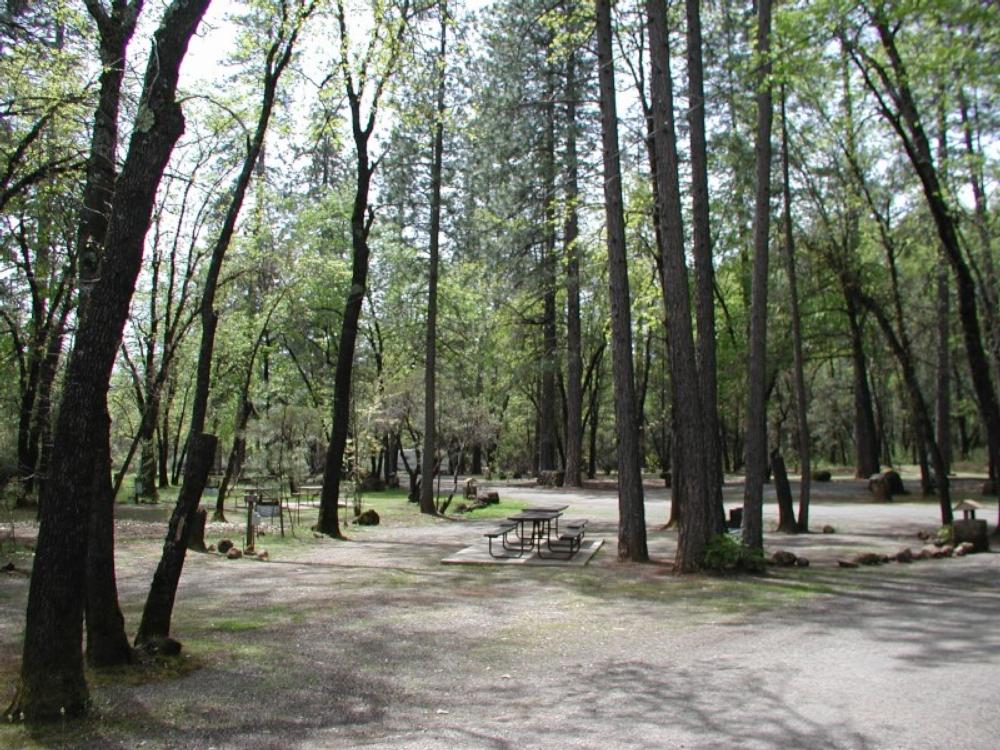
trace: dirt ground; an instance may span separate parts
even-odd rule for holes
[[[767,550],[788,549],[811,559],[808,569],[772,569],[762,577],[674,576],[669,567],[677,534],[662,530],[669,506],[662,488],[647,493],[651,565],[621,565],[615,560],[617,496],[600,487],[578,492],[499,486],[503,503],[566,501],[606,543],[586,568],[441,565],[440,560],[481,537],[496,521],[423,519],[403,502],[371,502],[383,516],[382,526],[350,529],[350,543],[315,538],[308,530],[309,511],[285,537],[265,536],[270,561],[230,560],[211,554],[189,554],[175,610],[172,634],[185,644],[182,658],[110,675],[90,675],[93,719],[31,733],[22,726],[0,725],[0,748],[299,748],[820,748],[1000,747],[996,689],[1000,675],[1000,554],[845,570],[835,560],[865,551],[891,552],[924,544],[915,535],[939,527],[937,505],[913,496],[887,504],[871,504],[863,483],[842,479],[815,487],[812,527],[834,526],[836,534],[766,535]],[[118,585],[129,630],[134,632],[161,543],[166,506],[122,506],[118,523]],[[18,666],[30,555],[0,554],[19,569],[0,575],[0,683],[10,697]],[[232,525],[210,525],[207,539],[241,538],[239,517]],[[738,504],[742,487],[728,483],[727,505]],[[976,496],[972,480],[959,484],[955,497]],[[18,537],[31,537],[32,525],[18,523]],[[774,524],[774,500],[767,504],[766,523]],[[995,500],[985,516],[995,523]]]

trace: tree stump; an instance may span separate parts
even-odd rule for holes
[[[953,525],[953,541],[956,546],[964,542],[972,543],[974,552],[984,552],[989,551],[988,525],[986,520],[966,519],[955,521]]]
[[[190,538],[188,544],[188,549],[200,552],[206,552],[207,548],[205,542],[205,530],[208,513],[204,507],[199,507],[195,512],[190,531]]]
[[[869,479],[869,488],[875,501],[891,501],[894,495],[900,494],[903,495],[908,494],[903,485],[900,475],[892,469],[873,475]]]

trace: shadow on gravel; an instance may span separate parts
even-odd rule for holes
[[[994,658],[1000,647],[1000,632],[995,625],[1000,614],[1000,589],[996,587],[997,567],[971,569],[957,561],[941,560],[915,563],[905,568],[881,567],[869,570],[824,572],[810,576],[810,581],[828,586],[836,593],[835,607],[810,606],[796,611],[796,620],[825,633],[838,628],[847,631],[864,630],[867,636],[895,646],[904,643],[907,647],[903,657],[912,669],[968,663],[972,664]]]

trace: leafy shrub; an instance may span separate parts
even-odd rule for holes
[[[741,539],[727,533],[721,533],[709,540],[704,559],[704,568],[723,572],[730,571],[762,572],[764,568],[763,553],[759,550],[754,550],[744,544]]]

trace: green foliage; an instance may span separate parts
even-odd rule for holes
[[[762,572],[764,565],[762,551],[749,548],[737,537],[727,533],[723,533],[712,537],[707,545],[703,564],[705,569],[721,572],[737,571],[752,572]]]

